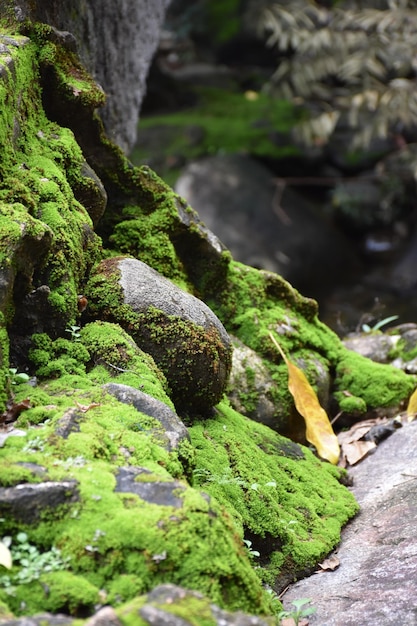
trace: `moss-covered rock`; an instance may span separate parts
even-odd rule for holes
[[[168,379],[174,403],[179,410],[186,410],[190,413],[209,409],[221,399],[226,386],[231,365],[231,342],[222,324],[205,303],[179,288],[145,264],[135,259],[115,257],[100,262],[86,288],[91,310],[97,315],[118,322],[129,331],[142,349],[151,354]]]
[[[64,504],[58,500],[39,517],[22,522],[19,507],[33,506],[30,496],[10,511],[0,500],[0,511],[4,519],[2,531],[15,541],[18,530],[25,529],[29,543],[47,552],[55,546],[69,562],[47,577],[43,586],[43,572],[38,581],[19,583],[18,572],[28,567],[23,564],[11,573],[13,586],[18,587],[9,606],[16,612],[20,612],[20,600],[26,589],[25,612],[35,612],[43,605],[47,610],[77,612],[80,606],[89,604],[81,594],[75,603],[77,585],[84,579],[90,600],[100,589],[116,598],[124,588],[125,596],[117,601],[129,600],[137,593],[147,591],[159,582],[176,582],[204,592],[221,605],[256,612],[267,611],[267,599],[243,546],[241,531],[228,513],[218,502],[188,485],[177,453],[165,451],[154,434],[156,421],[127,405],[118,402],[99,387],[86,389],[79,378],[72,377],[72,384],[57,381],[43,386],[55,408],[50,418],[35,429],[28,428],[26,437],[8,437],[1,454],[8,463],[4,478],[11,472],[16,480],[16,466],[30,458],[44,468],[46,475],[39,487],[49,482],[55,489],[76,480],[78,497]],[[138,489],[119,483],[118,477],[123,467],[138,476]],[[71,407],[79,409],[77,421],[63,432],[62,419]],[[0,592],[0,600],[8,601],[8,594],[6,588]],[[30,408],[25,417],[25,425],[30,421]],[[126,575],[134,577],[128,585]],[[55,589],[48,597],[47,588]],[[21,490],[26,483],[19,483]]]
[[[2,149],[0,168],[2,175],[0,189],[1,217],[8,227],[3,227],[0,250],[3,281],[7,286],[2,298],[3,310],[14,311],[14,326],[24,326],[26,331],[38,331],[62,332],[66,324],[77,317],[77,295],[81,290],[82,280],[97,258],[100,242],[92,229],[91,219],[83,206],[76,201],[67,176],[67,169],[81,172],[84,159],[71,131],[48,121],[41,103],[41,87],[38,79],[38,47],[26,38],[7,44],[10,56],[6,58],[0,92],[0,106],[4,114],[0,128],[0,138]],[[37,314],[33,293],[44,285],[47,289],[42,304],[42,315]]]
[[[215,417],[190,428],[191,440],[196,450],[195,482],[224,505],[238,525],[243,527],[245,536],[251,543],[251,548],[260,553],[257,571],[264,582],[281,589],[297,575],[310,569],[338,543],[341,528],[358,509],[353,496],[338,482],[343,475],[343,471],[317,460],[311,451],[290,441],[275,433],[263,425],[254,423],[224,404],[219,404]]]

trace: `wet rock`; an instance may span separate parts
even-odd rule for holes
[[[113,383],[109,383],[103,386],[107,392],[114,396],[121,402],[131,405],[140,412],[153,417],[160,422],[164,430],[164,434],[167,440],[166,445],[168,450],[176,449],[182,441],[189,440],[188,430],[175,412],[162,402],[139,390],[122,384]]]
[[[223,155],[203,159],[189,164],[182,172],[175,186],[175,190],[188,201],[211,230],[216,233],[237,260],[252,266],[278,273],[297,288],[312,296],[323,288],[323,275],[328,283],[339,281],[353,261],[352,254],[343,236],[317,215],[309,201],[291,189],[281,187],[270,171],[251,158],[240,155]]]
[[[219,320],[206,304],[181,289],[141,261],[129,258],[119,257],[103,261],[98,267],[95,278],[90,282],[89,297],[93,309],[100,311],[101,315],[127,328],[139,347],[151,355],[166,377],[172,392],[171,397],[178,410],[206,411],[221,399],[226,386],[230,370],[232,348],[228,334]],[[108,291],[113,288],[114,300],[109,307]],[[100,301],[103,297],[102,286],[107,284],[106,301]],[[111,286],[112,280],[117,286]]]

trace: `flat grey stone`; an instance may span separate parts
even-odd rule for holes
[[[417,625],[417,545],[416,530],[417,508],[417,422],[413,422],[396,431],[379,445],[375,452],[349,471],[354,480],[353,491],[361,507],[360,513],[353,519],[342,533],[342,542],[336,553],[340,563],[338,569],[313,575],[294,584],[283,597],[284,606],[290,610],[292,600],[311,597],[311,603],[318,611],[308,619],[311,626],[396,626],[400,624]]]

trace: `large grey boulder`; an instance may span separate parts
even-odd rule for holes
[[[86,67],[103,88],[107,96],[106,104],[100,112],[108,135],[124,150],[129,151],[136,139],[136,129],[140,108],[146,89],[146,80],[149,67],[158,44],[161,29],[170,0],[137,1],[123,0],[102,0],[98,2],[91,0],[38,0],[34,2],[27,0],[13,2],[6,0],[0,11],[0,16],[9,12],[22,22],[25,18],[46,23],[62,31],[70,31],[75,37],[79,54]]]

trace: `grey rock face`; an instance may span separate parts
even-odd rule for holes
[[[11,516],[23,523],[31,524],[39,520],[43,512],[48,509],[52,510],[63,505],[77,501],[79,497],[77,486],[77,482],[73,480],[58,482],[50,481],[34,484],[28,483],[24,483],[8,488],[0,488],[0,515],[5,516]]]
[[[341,565],[335,570],[301,580],[290,588],[283,598],[284,608],[290,608],[290,602],[307,596],[318,611],[308,619],[311,626],[356,626],[360,624],[387,626],[395,624],[414,624],[416,615],[417,565],[417,553],[415,537],[415,521],[417,513],[417,483],[416,479],[417,465],[415,452],[417,443],[417,423],[413,422],[398,430],[380,445],[374,453],[349,470],[354,479],[353,491],[361,507],[361,512],[342,533],[342,543],[336,553]]]
[[[166,446],[168,450],[176,449],[182,440],[189,440],[189,435],[185,426],[175,412],[162,402],[143,392],[127,385],[113,383],[109,383],[104,386],[105,390],[114,396],[121,402],[132,405],[137,410],[158,420],[163,428],[167,441]]]
[[[120,467],[116,476],[116,486],[115,491],[122,493],[134,493],[147,502],[163,506],[169,506],[179,508],[183,507],[183,502],[179,495],[185,491],[185,485],[179,481],[162,479],[156,480],[146,468],[133,467]],[[147,475],[149,475],[149,479],[147,481]]]
[[[146,78],[151,61],[159,40],[160,31],[170,0],[160,0],[132,2],[128,0],[101,0],[101,2],[78,0],[73,1],[51,0],[40,0],[30,3],[23,0],[12,8],[18,19],[22,20],[26,17],[46,23],[62,31],[69,31],[75,36],[79,53],[83,62],[94,77],[102,86],[107,96],[106,104],[100,113],[108,134],[122,149],[129,151],[136,139],[136,129],[140,108],[146,89]]]
[[[125,303],[130,305],[137,312],[145,312],[151,307],[161,310],[167,315],[174,316],[194,323],[206,329],[215,327],[224,343],[230,345],[229,336],[220,321],[207,305],[190,294],[182,290],[146,264],[136,259],[125,258],[120,261],[118,265],[121,273],[120,284],[123,290]]]

